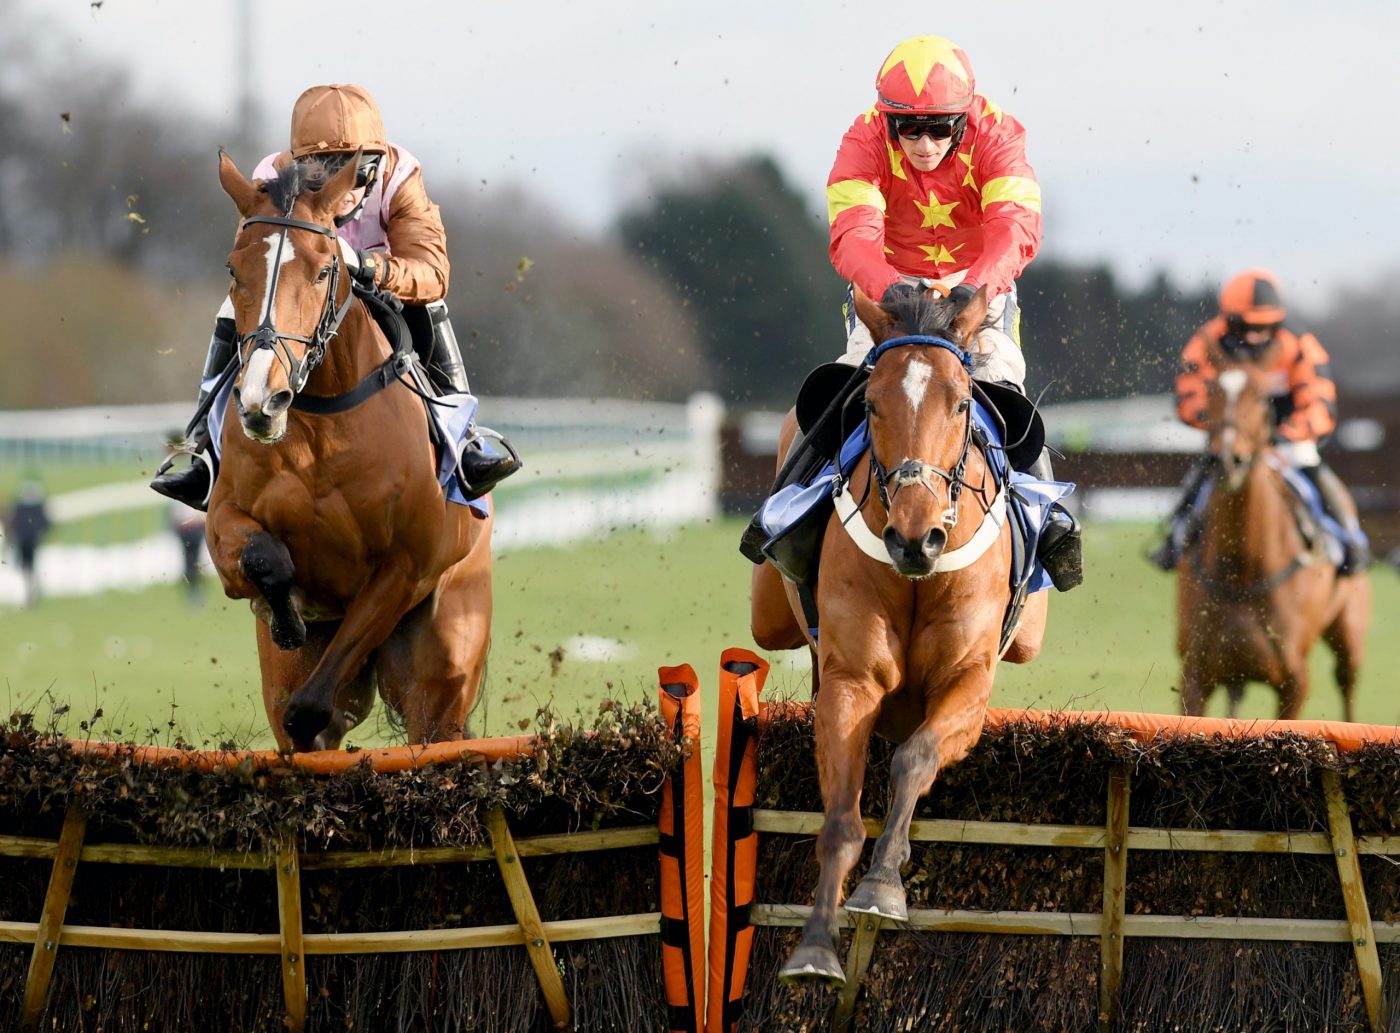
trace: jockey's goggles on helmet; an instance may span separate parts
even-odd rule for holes
[[[961,128],[966,118],[965,112],[951,115],[921,116],[887,116],[891,131],[899,136],[914,142],[924,135],[929,135],[935,140],[944,140],[952,138]]]
[[[297,160],[304,162],[319,161],[323,167],[328,178],[333,176],[343,169],[346,164],[354,158],[354,152],[330,152],[306,155]],[[367,187],[376,177],[382,154],[375,153],[362,156],[357,172],[355,188]]]

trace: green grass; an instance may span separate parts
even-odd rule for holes
[[[546,701],[562,714],[590,713],[602,697],[653,698],[659,665],[689,663],[696,669],[707,697],[706,724],[712,726],[718,657],[728,646],[748,646],[748,565],[736,551],[742,520],[728,519],[663,534],[632,531],[568,547],[519,550],[496,559],[495,616],[487,691],[472,723],[477,734],[513,734]],[[191,742],[271,745],[261,706],[251,614],[246,603],[226,600],[210,577],[203,608],[191,609],[178,585],[78,599],[48,599],[38,609],[0,612],[0,679],[8,708],[47,708],[47,697],[70,706],[68,731],[79,734],[78,722],[100,708],[99,735],[127,738],[169,738],[172,723]],[[1087,529],[1085,586],[1053,599],[1045,651],[1033,665],[999,667],[993,705],[1177,712],[1173,577],[1156,572],[1140,557],[1153,533],[1149,526],[1096,525]],[[1388,632],[1400,611],[1400,579],[1387,567],[1371,572],[1377,603],[1358,698],[1358,720],[1392,724],[1400,715],[1391,684],[1400,659],[1400,639]],[[1313,655],[1314,687],[1303,714],[1309,718],[1340,718],[1325,648]],[[773,655],[772,691],[806,696],[808,681],[804,651]],[[603,662],[590,660],[565,647],[576,635],[615,640],[630,648],[628,656]],[[1247,716],[1272,716],[1275,702],[1269,689],[1251,686],[1243,708]],[[393,741],[377,710],[353,741],[365,746]],[[1211,713],[1223,713],[1223,700],[1216,698]]]

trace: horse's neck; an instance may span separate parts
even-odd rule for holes
[[[389,357],[390,351],[387,341],[363,303],[357,300],[351,304],[336,334],[327,346],[325,359],[308,380],[307,389],[310,393],[328,396],[350,390]]]
[[[1229,560],[1243,573],[1269,572],[1285,562],[1301,548],[1285,491],[1276,472],[1271,468],[1266,454],[1260,454],[1253,464],[1241,489],[1233,493],[1218,485],[1212,493],[1203,539],[1203,548],[1208,559]]]

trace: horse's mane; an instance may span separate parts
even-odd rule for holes
[[[327,180],[326,171],[319,161],[304,162],[294,161],[279,170],[277,178],[260,182],[259,189],[270,196],[283,216],[290,216],[297,199],[305,190],[320,190]]]
[[[925,291],[903,296],[881,307],[904,334],[933,336],[944,338],[954,343],[952,324],[959,310],[957,306],[946,304],[942,294],[932,291]],[[986,365],[988,357],[974,353],[974,370]]]

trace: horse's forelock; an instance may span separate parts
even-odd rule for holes
[[[324,168],[319,161],[306,163],[293,161],[278,171],[277,179],[262,182],[259,189],[268,194],[283,216],[290,216],[298,197],[307,190],[318,190],[323,187],[327,177]]]
[[[905,334],[936,336],[946,336],[950,333],[953,321],[957,311],[955,307],[944,303],[943,297],[935,292],[922,292],[900,298],[883,308]]]

